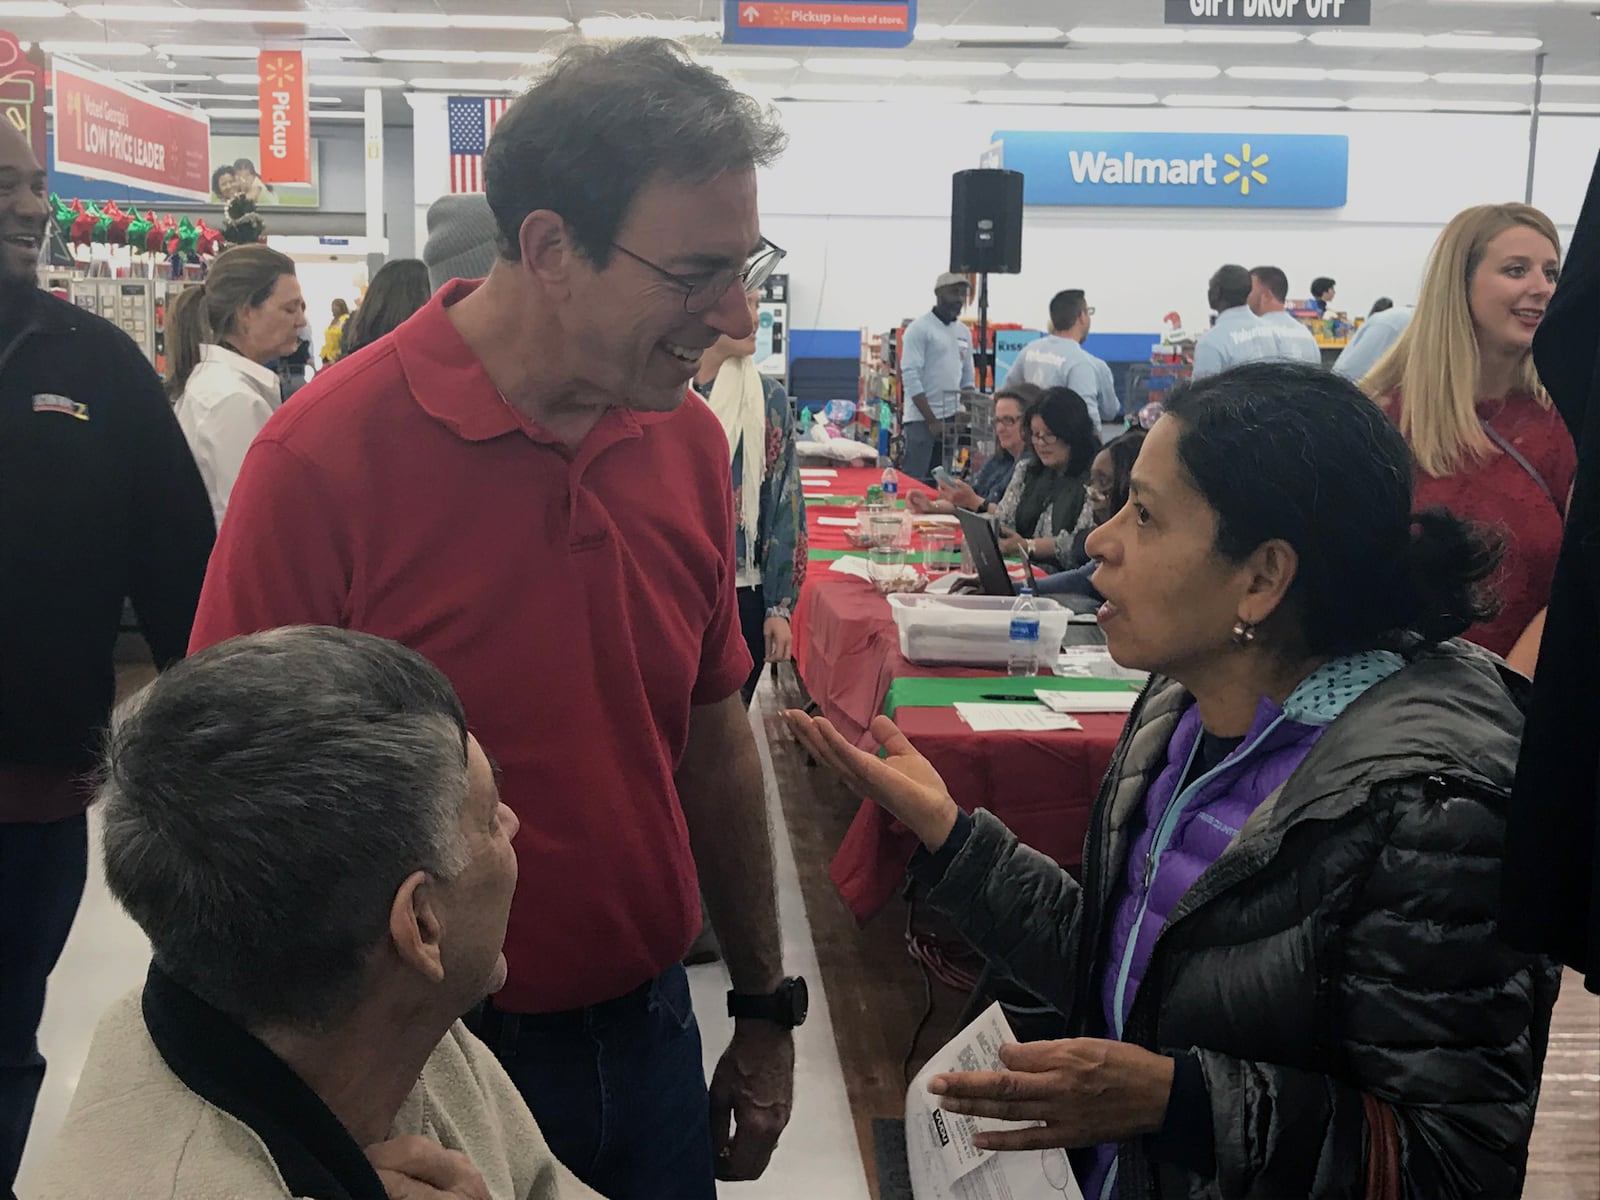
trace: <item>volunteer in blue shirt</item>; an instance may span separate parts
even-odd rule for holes
[[[1277,330],[1259,319],[1249,308],[1252,280],[1250,272],[1242,266],[1229,264],[1222,267],[1212,276],[1209,286],[1209,305],[1218,315],[1212,329],[1199,338],[1194,355],[1193,378],[1199,379],[1245,363],[1281,359]]]
[[[1007,375],[1004,387],[1027,383],[1045,389],[1066,386],[1084,398],[1091,416],[1097,424],[1115,421],[1121,410],[1110,366],[1084,349],[1082,344],[1090,332],[1094,308],[1088,305],[1084,290],[1070,289],[1056,293],[1050,304],[1050,335],[1026,345]]]
[[[1278,267],[1262,266],[1251,270],[1252,288],[1248,301],[1251,312],[1273,328],[1278,337],[1280,357],[1286,360],[1298,360],[1314,366],[1322,365],[1321,350],[1312,331],[1285,308],[1289,288],[1287,275]]]
[[[1333,365],[1334,372],[1354,382],[1360,382],[1392,348],[1411,321],[1414,311],[1410,305],[1377,311],[1359,327]]]
[[[936,306],[911,323],[904,333],[901,365],[903,394],[906,398],[902,428],[904,447],[901,469],[916,479],[931,483],[933,466],[945,462],[945,429],[957,412],[962,391],[976,386],[971,331],[959,319],[970,293],[970,282],[958,273],[940,274],[935,285]]]

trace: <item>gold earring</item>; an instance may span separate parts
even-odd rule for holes
[[[1255,641],[1257,625],[1241,618],[1236,623],[1233,628],[1232,635],[1235,645],[1241,648],[1249,647]]]

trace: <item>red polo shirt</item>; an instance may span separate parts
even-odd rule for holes
[[[338,625],[392,638],[419,651],[444,671],[462,698],[473,732],[502,768],[502,797],[519,815],[519,876],[505,948],[511,975],[497,1002],[508,1011],[539,1012],[576,1008],[619,996],[663,972],[683,955],[699,927],[697,880],[673,776],[686,744],[692,706],[718,702],[738,691],[751,667],[737,618],[731,483],[725,434],[711,412],[693,395],[672,414],[610,410],[574,453],[506,404],[444,311],[476,285],[458,280],[390,337],[318,377],[272,418],[246,457],[208,573],[192,640],[195,650],[235,635],[290,624]]]

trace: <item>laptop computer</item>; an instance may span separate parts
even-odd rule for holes
[[[998,530],[995,523],[975,513],[957,508],[956,513],[963,535],[964,544],[970,551],[976,568],[978,581],[983,594],[994,596],[1015,596],[1017,591],[1000,548]],[[1036,587],[1035,573],[1031,561],[1024,559],[1029,586]]]

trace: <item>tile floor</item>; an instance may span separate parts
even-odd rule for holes
[[[811,981],[812,1015],[797,1036],[796,1106],[789,1128],[763,1181],[719,1187],[727,1200],[791,1200],[795,1197],[826,1197],[830,1200],[867,1200],[869,1194],[817,962],[764,737],[758,735],[766,770],[768,807],[773,820],[786,966]],[[112,900],[98,871],[98,839],[92,822],[92,876],[62,961],[53,976],[40,1040],[50,1065],[17,1188],[26,1200],[29,1177],[67,1110],[98,1014],[115,998],[140,984],[149,958],[145,938]],[[706,1050],[708,1076],[731,1035],[732,1024],[725,1014],[726,971],[719,965],[693,968],[691,984]]]

